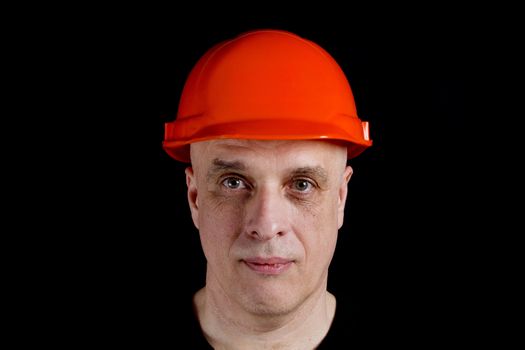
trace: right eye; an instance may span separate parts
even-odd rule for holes
[[[235,177],[228,177],[222,181],[222,183],[226,188],[231,189],[242,189],[247,188],[246,184],[245,183],[242,179]]]

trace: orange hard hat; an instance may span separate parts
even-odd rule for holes
[[[286,31],[276,30],[257,30],[244,33],[231,40],[220,43],[211,48],[197,63],[190,73],[183,90],[176,119],[172,122],[166,123],[163,147],[167,153],[177,160],[189,162],[189,145],[194,142],[224,138],[270,140],[314,140],[319,139],[344,141],[348,150],[348,158],[355,157],[372,144],[368,131],[368,124],[358,118],[351,88],[342,70],[333,58],[317,44]]]

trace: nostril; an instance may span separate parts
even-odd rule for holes
[[[261,240],[267,240],[271,239],[276,236],[282,236],[286,233],[285,232],[281,230],[270,230],[266,231],[260,230],[251,230],[253,231],[249,231],[249,236],[254,239]]]
[[[250,232],[250,236],[255,239],[259,239],[259,240],[263,239],[263,236],[257,231],[254,230]]]

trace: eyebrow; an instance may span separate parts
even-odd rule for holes
[[[292,177],[303,176],[310,177],[316,179],[320,184],[324,184],[327,183],[328,179],[328,174],[325,169],[319,166],[315,166],[313,167],[305,166],[307,167],[302,167],[295,169],[291,172]]]
[[[243,162],[237,161],[228,161],[217,158],[215,158],[212,162],[212,167],[208,170],[207,175],[208,179],[212,178],[216,174],[220,172],[227,171],[243,171],[247,168],[246,167]]]
[[[328,173],[323,167],[319,166],[307,166],[303,167],[296,168],[290,171],[290,177],[301,177],[301,176],[314,178],[318,181],[320,185],[326,184],[328,181]],[[207,174],[207,178],[210,179],[214,177],[218,173],[226,171],[245,171],[247,168],[245,164],[240,161],[228,161],[216,158],[212,162],[212,167],[208,170]]]

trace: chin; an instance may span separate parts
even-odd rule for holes
[[[285,315],[295,310],[300,305],[301,301],[299,296],[284,292],[280,292],[268,293],[268,291],[262,294],[260,290],[259,293],[246,295],[244,299],[244,308],[253,314],[264,316],[280,316]]]

